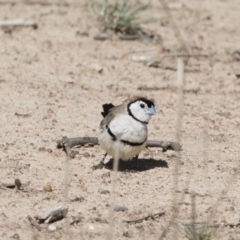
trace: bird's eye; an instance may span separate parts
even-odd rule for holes
[[[143,103],[141,103],[140,106],[142,108],[144,108],[145,107]]]

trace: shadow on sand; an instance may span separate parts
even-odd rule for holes
[[[120,160],[119,163],[119,171],[129,171],[138,172],[145,171],[156,168],[168,168],[168,164],[166,161],[162,160],[149,159],[141,158],[142,159],[138,159],[138,161],[135,159],[133,159],[129,161],[124,161]],[[103,166],[107,169],[112,170],[113,168],[113,162],[114,160],[112,158]]]

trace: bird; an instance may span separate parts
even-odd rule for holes
[[[103,119],[100,124],[99,130],[98,141],[101,147],[106,153],[104,157],[100,163],[103,163],[105,158],[108,154],[114,158],[117,156],[120,160],[126,161],[130,160],[139,155],[141,151],[145,148],[147,142],[148,132],[147,124],[150,122],[151,116],[156,114],[155,106],[154,101],[145,97],[139,96],[135,96],[127,99],[121,105],[115,106],[111,103],[107,103],[102,105],[103,111],[101,112]]]

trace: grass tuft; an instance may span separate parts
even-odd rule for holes
[[[148,23],[154,21],[154,19],[150,19],[146,20],[141,19],[140,14],[145,11],[149,8],[149,4],[142,5],[138,3],[133,3],[128,0],[115,0],[111,2],[107,0],[101,0],[100,2],[96,0],[91,0],[91,9],[93,10],[94,14],[98,16],[99,21],[104,30],[111,30],[115,32],[119,32],[129,34],[134,34],[141,29],[141,24]]]
[[[185,226],[185,235],[188,240],[210,240],[212,239],[212,235],[211,232],[208,227],[204,227],[199,229],[200,228],[196,228],[194,224],[193,224],[189,226]]]

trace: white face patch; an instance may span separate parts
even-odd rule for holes
[[[152,115],[156,114],[155,108],[153,104],[146,103],[145,101],[139,100],[135,102],[134,102],[129,105],[129,112],[132,117],[139,121],[144,123],[148,123]]]

